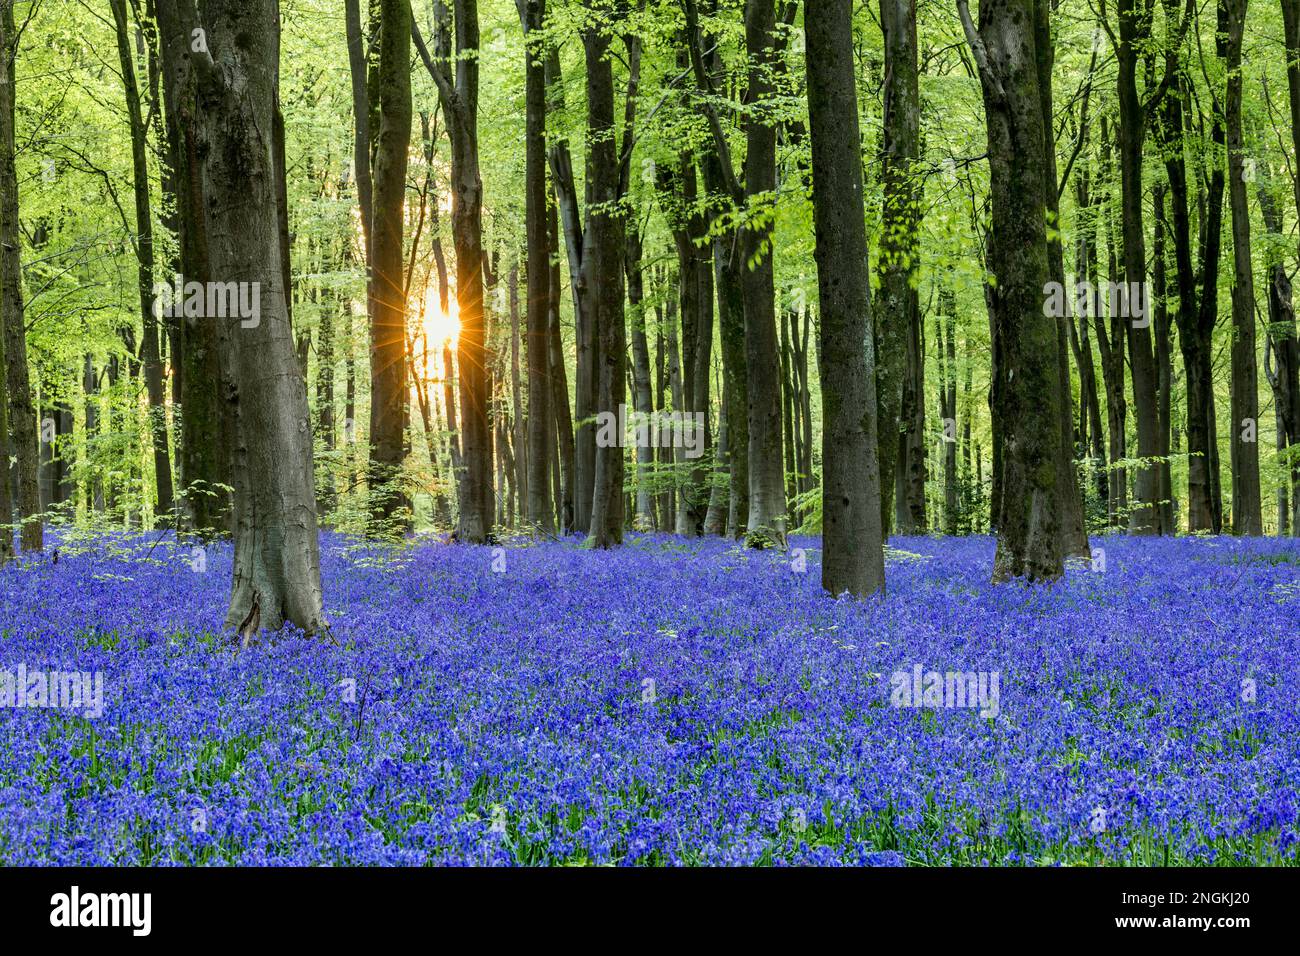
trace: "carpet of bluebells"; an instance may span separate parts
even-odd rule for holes
[[[1283,540],[1094,538],[1103,560],[1073,568],[1056,587],[990,586],[993,539],[895,538],[889,555],[887,599],[834,600],[821,592],[819,541],[805,538],[807,573],[797,574],[787,553],[745,551],[726,541],[637,536],[618,552],[592,553],[575,540],[492,549],[430,543],[390,551],[329,535],[322,545],[329,639],[282,633],[242,650],[221,632],[231,568],[228,545],[197,554],[190,545],[151,537],[63,538],[58,562],[50,551],[0,569],[0,666],[103,672],[108,690],[101,718],[55,709],[0,709],[0,864],[669,864],[1032,865],[1296,863],[1300,824],[1300,543]],[[971,709],[903,709],[890,706],[890,673],[928,669],[1000,672],[1000,712],[990,719]]]

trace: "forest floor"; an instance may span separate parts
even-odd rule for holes
[[[392,551],[326,534],[322,568],[333,641],[284,634],[244,650],[219,637],[229,588],[230,547],[199,549],[150,536],[77,537],[63,531],[58,562],[47,553],[0,570],[0,683],[11,673],[0,721],[0,864],[319,863],[808,863],[889,864],[1296,863],[1300,822],[1300,546],[1293,540],[1093,538],[1100,555],[1053,587],[991,586],[992,538],[907,538],[891,541],[886,600],[836,601],[821,593],[818,540],[802,539],[807,572],[788,554],[745,551],[725,541],[636,536],[621,550],[594,554],[573,541],[484,548],[428,544]],[[102,715],[71,707],[30,706],[49,671],[103,676]],[[908,701],[930,671],[971,673],[985,696],[974,707],[944,694]]]

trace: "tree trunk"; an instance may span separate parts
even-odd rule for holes
[[[125,0],[109,0],[116,27],[117,48],[124,88],[131,141],[136,230],[134,243],[137,261],[138,292],[143,326],[142,361],[148,400],[149,429],[154,463],[157,516],[165,525],[173,520],[173,493],[165,402],[165,387],[159,340],[159,312],[155,309],[153,237],[146,136],[147,132],[141,110],[133,53],[131,48],[132,30],[127,14]]]
[[[0,567],[8,563],[15,555],[14,540],[14,496],[11,481],[9,429],[9,405],[6,375],[0,375],[0,536]],[[92,415],[92,402],[87,389],[87,437],[90,442],[95,421]],[[0,366],[7,366],[5,359],[5,336],[0,333]],[[0,39],[10,36],[7,23],[2,22],[6,14],[0,13],[0,28],[6,31]],[[12,75],[3,75],[5,86],[12,82]],[[7,308],[9,303],[7,295],[0,304]],[[91,370],[91,361],[88,355],[86,361],[87,369]],[[0,174],[4,173],[3,161],[0,161]],[[0,68],[7,69],[7,63]],[[4,95],[0,90],[0,98]]]
[[[727,531],[728,503],[728,473],[729,467],[727,405],[724,385],[724,392],[719,411],[719,421],[715,449],[715,472],[709,499],[709,504],[704,523],[704,534],[709,535],[724,535]]]
[[[407,526],[401,515],[408,506],[402,483],[408,392],[406,353],[406,310],[403,243],[406,177],[412,122],[410,71],[411,11],[407,0],[379,0],[378,82],[368,91],[378,102],[378,128],[375,142],[371,266],[374,299],[370,324],[370,358],[371,388],[368,474],[370,534],[391,534]]]
[[[821,316],[818,349],[823,398],[823,537],[822,586],[834,596],[846,592],[861,597],[885,588],[878,453],[875,348],[873,339],[855,74],[851,0],[821,0],[808,6],[805,19],[816,258]]]
[[[555,417],[560,479],[556,486],[560,531],[571,534],[575,529],[575,499],[576,487],[575,464],[575,439],[560,324],[560,310],[561,286],[558,254],[559,232],[556,204],[552,201],[548,218],[548,236],[551,252],[550,292],[548,302],[549,347],[548,354],[549,379],[551,384],[551,399]]]
[[[596,433],[593,423],[596,402],[595,331],[587,304],[588,294],[582,260],[585,243],[581,212],[574,179],[572,158],[567,139],[558,136],[547,151],[569,271],[571,295],[573,299],[576,360],[574,374],[574,411],[575,423],[572,498],[573,517],[570,529],[585,533],[589,530],[596,456]],[[545,70],[549,111],[563,112],[565,97],[558,46],[552,43],[548,48]]]
[[[1125,369],[1125,345],[1122,316],[1103,311],[1099,299],[1093,301],[1091,311],[1100,355],[1107,402],[1108,456],[1110,464],[1107,492],[1109,527],[1119,528],[1125,519],[1127,508],[1127,472],[1118,463],[1127,456],[1127,408],[1124,385]],[[1102,195],[1107,197],[1104,205],[1108,256],[1106,277],[1109,288],[1115,288],[1118,276],[1117,245],[1114,224],[1114,203],[1109,198],[1112,180],[1110,156],[1112,143],[1107,123],[1102,119],[1102,156],[1101,173]],[[1115,301],[1107,296],[1108,310],[1114,309]],[[1110,331],[1106,328],[1109,316]]]
[[[631,318],[631,344],[634,412],[649,423],[654,421],[654,411],[648,342],[645,323],[644,281],[642,269],[642,235],[634,222],[628,225],[625,255],[625,269]],[[654,529],[653,503],[650,485],[654,468],[655,449],[649,442],[638,442],[636,449],[637,474],[634,525],[638,530],[649,531]]]
[[[1146,257],[1142,173],[1146,119],[1137,88],[1137,65],[1143,44],[1150,39],[1150,9],[1134,0],[1118,0],[1119,42],[1117,47],[1119,120],[1117,128],[1119,166],[1121,174],[1121,222],[1123,234],[1123,281],[1129,290],[1146,288]],[[1126,303],[1121,300],[1131,371],[1139,457],[1145,462],[1159,457],[1157,375],[1150,328],[1150,302],[1144,293],[1137,297],[1130,292]],[[1129,525],[1130,533],[1142,535],[1162,533],[1158,508],[1158,469],[1150,463],[1137,466]]]
[[[940,287],[940,308],[939,319],[942,338],[941,352],[943,373],[942,390],[942,431],[944,506],[944,532],[948,535],[959,534],[960,512],[959,489],[957,470],[957,396],[956,329],[957,314],[955,298],[951,285],[945,284]]]
[[[1161,527],[1168,533],[1175,533],[1177,529],[1170,457],[1172,389],[1171,321],[1168,306],[1168,293],[1166,244],[1165,187],[1164,183],[1155,183],[1152,188],[1155,215],[1153,249],[1151,305],[1153,309],[1154,342],[1158,390],[1158,426],[1160,461],[1157,472],[1157,493]]]
[[[1104,502],[1107,498],[1108,481],[1105,469],[1107,459],[1097,383],[1097,372],[1091,345],[1089,324],[1096,315],[1097,297],[1084,297],[1085,308],[1079,313],[1077,326],[1073,314],[1070,319],[1070,341],[1080,375],[1081,411],[1081,431],[1086,437],[1097,481],[1096,495]],[[1088,131],[1086,125],[1081,131],[1081,165],[1075,177],[1075,192],[1078,221],[1076,225],[1076,279],[1095,289],[1101,278],[1098,267],[1098,241],[1097,218],[1102,207],[1093,201],[1087,151]]]
[[[960,2],[963,25],[978,64],[986,111],[991,179],[992,231],[988,256],[998,283],[991,292],[998,366],[994,414],[1000,419],[1002,432],[1001,508],[997,517],[998,541],[993,581],[1024,577],[1032,581],[1057,579],[1063,571],[1059,492],[1056,486],[1060,445],[1058,337],[1055,325],[1043,317],[1043,291],[1050,277],[1045,205],[1046,139],[1037,76],[1034,3],[1042,0],[988,0],[980,5],[978,33],[964,1]]]
[[[901,474],[917,466],[907,457],[917,448],[915,437],[908,437],[921,410],[915,384],[921,377],[917,368],[920,314],[918,293],[912,282],[918,261],[920,196],[914,167],[919,157],[920,121],[915,0],[879,0],[884,47],[885,74],[883,96],[882,184],[883,188],[880,301],[874,311],[878,417],[881,440],[879,455],[882,495],[882,519],[886,537],[895,522],[901,534],[918,531],[909,495],[915,476]]]
[[[786,532],[778,348],[775,313],[773,227],[768,216],[744,226],[741,236],[746,266],[741,278],[744,302],[746,365],[748,373],[749,509],[746,539],[749,547],[785,547]],[[774,96],[770,73],[778,54],[774,46],[775,14],[773,0],[747,0],[745,11],[745,41],[749,59],[747,95],[751,108]],[[776,127],[762,112],[748,112],[746,124],[745,189],[747,206],[776,189]]]
[[[615,134],[614,91],[609,34],[600,28],[590,28],[583,36],[586,70],[588,154],[587,169],[587,221],[584,235],[583,274],[589,297],[590,319],[596,334],[597,413],[611,414],[617,422],[626,391],[623,261],[625,236],[622,211],[615,206],[619,195],[619,153]],[[621,433],[614,442],[596,449],[589,538],[592,548],[607,548],[622,544],[624,511],[623,479],[625,467]]]
[[[556,527],[550,478],[550,451],[555,427],[552,414],[548,367],[550,280],[551,276],[550,251],[547,230],[546,89],[541,32],[545,16],[545,0],[518,0],[527,43],[525,74],[526,127],[525,164],[526,245],[527,249],[526,358],[528,412],[526,430],[527,489],[526,516],[535,533],[553,537]]]
[[[1173,246],[1179,302],[1175,317],[1185,377],[1188,468],[1187,521],[1189,533],[1220,531],[1213,491],[1216,445],[1212,424],[1213,396],[1211,340],[1217,313],[1217,288],[1224,176],[1217,162],[1209,176],[1209,194],[1201,224],[1202,238],[1199,277],[1193,261],[1184,134],[1183,92],[1179,84],[1166,95],[1154,129],[1160,142],[1169,189],[1170,233]],[[1166,71],[1178,71],[1181,54],[1175,44],[1166,44]],[[1218,144],[1224,141],[1219,111],[1215,109],[1211,137]],[[1177,15],[1177,0],[1163,0],[1166,21]]]
[[[482,223],[483,186],[479,170],[477,117],[479,86],[479,26],[476,0],[456,0],[454,7],[456,58],[454,83],[430,57],[413,19],[411,31],[426,67],[438,87],[452,146],[452,228],[457,270],[456,292],[460,323],[457,360],[461,400],[461,454],[465,471],[457,530],[457,539],[470,543],[486,543],[491,535],[494,511],[491,427],[489,421],[489,352],[485,335]]]
[[[909,316],[906,333],[903,394],[900,431],[896,450],[897,464],[895,472],[895,526],[897,533],[907,535],[924,533],[927,526],[925,487],[927,476],[926,451],[924,441],[924,368],[923,325],[918,306]]]
[[[507,277],[510,321],[510,349],[511,429],[510,442],[512,450],[513,466],[512,474],[515,499],[513,512],[518,521],[526,518],[528,490],[528,455],[525,431],[525,413],[520,372],[520,355],[521,351],[518,266],[512,265]]]
[[[291,623],[310,633],[324,627],[313,472],[313,450],[305,384],[299,372],[286,306],[275,193],[277,187],[272,136],[279,70],[279,10],[275,0],[255,3],[207,0],[203,23],[208,51],[192,55],[199,82],[201,169],[204,195],[208,204],[212,274],[217,281],[247,283],[258,297],[260,313],[255,320],[218,322],[221,362],[233,388],[226,396],[235,427],[234,468],[235,554],[231,601],[225,623],[247,641],[258,632]],[[191,35],[198,24],[185,23]]]
[[[1281,0],[1284,25],[1284,47],[1285,51],[1293,150],[1292,155],[1300,158],[1300,0]],[[1292,175],[1292,182],[1297,213],[1300,216],[1300,175]]]
[[[327,297],[320,311],[317,346],[316,389],[317,437],[327,456],[332,457],[336,444],[335,426],[334,375],[335,352],[333,308],[341,302],[344,308],[348,307],[347,300],[340,298],[331,302],[332,297]],[[328,516],[336,506],[336,487],[332,467],[318,494],[318,514],[321,525],[326,525]]]
[[[222,380],[215,323],[201,316],[174,316],[179,335],[179,367],[172,356],[180,392],[178,471],[183,482],[180,496],[186,525],[205,536],[229,527],[231,518],[229,493],[230,475],[229,450],[234,443],[224,397],[231,384]],[[178,17],[174,3],[156,3],[159,28],[168,143],[178,234],[178,272],[188,281],[205,285],[212,279],[209,261],[207,216],[200,169],[197,88],[191,53],[193,38]]]
[[[713,241],[714,275],[718,306],[719,339],[723,362],[724,400],[727,404],[729,477],[729,498],[727,527],[732,538],[740,539],[748,525],[750,505],[748,404],[749,380],[745,349],[744,302],[740,276],[744,268],[739,243],[734,231],[729,231]],[[718,188],[714,181],[721,178],[708,173],[711,164],[716,170],[717,160],[715,156],[706,158],[704,165],[711,191]]]
[[[1085,527],[1082,502],[1074,456],[1072,384],[1069,368],[1068,311],[1056,317],[1059,406],[1061,434],[1057,467],[1057,489],[1061,499],[1059,513],[1062,552],[1065,556],[1090,558],[1091,551]],[[1049,2],[1036,2],[1035,7],[1035,42],[1039,97],[1043,118],[1044,146],[1044,198],[1049,225],[1048,248],[1050,280],[1063,290],[1066,284],[1058,193],[1058,176],[1055,148],[1052,78],[1054,52]]]
[[[1233,533],[1259,536],[1263,531],[1258,450],[1258,374],[1256,354],[1255,305],[1251,255],[1250,216],[1246,180],[1246,161],[1242,131],[1242,44],[1247,0],[1220,0],[1220,28],[1226,35],[1227,88],[1225,102],[1229,189],[1234,255],[1234,281],[1232,293],[1233,338],[1231,352],[1231,447]]]
[[[1273,393],[1277,423],[1277,446],[1280,457],[1285,450],[1289,459],[1289,478],[1282,481],[1279,488],[1279,534],[1300,534],[1300,344],[1297,340],[1292,282],[1288,270],[1283,236],[1284,220],[1278,200],[1272,191],[1273,179],[1271,175],[1257,192],[1266,229],[1276,240],[1266,245],[1269,277],[1267,342],[1276,358],[1276,367],[1270,370],[1266,352],[1266,368]]]
[[[38,473],[39,459],[37,424],[29,379],[22,277],[18,187],[15,162],[15,63],[18,39],[15,28],[12,3],[0,3],[0,64],[4,82],[0,84],[0,313],[3,322],[5,371],[9,405],[8,416],[12,431],[18,475],[18,508],[22,520],[21,546],[24,551],[40,551],[43,546],[43,530]]]

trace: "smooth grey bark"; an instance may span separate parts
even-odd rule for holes
[[[673,240],[677,259],[678,301],[681,330],[681,371],[682,403],[673,410],[689,415],[703,415],[706,431],[702,452],[707,452],[709,444],[710,398],[709,387],[714,331],[714,285],[713,264],[708,241],[708,219],[697,209],[698,191],[694,160],[688,153],[681,153],[675,169],[662,165],[655,168],[660,198]],[[689,468],[683,451],[679,449],[676,456],[679,466],[676,470],[677,506],[675,524],[676,534],[695,537],[703,533],[709,496],[708,477],[703,455]]]
[[[1125,343],[1122,316],[1106,313],[1097,302],[1091,312],[1101,360],[1102,376],[1107,402],[1108,453],[1110,464],[1107,481],[1108,524],[1112,527],[1121,527],[1127,507],[1127,473],[1118,463],[1127,455],[1127,403],[1125,397]],[[1114,203],[1109,197],[1113,180],[1112,163],[1110,158],[1112,142],[1107,121],[1103,116],[1102,123],[1100,175],[1101,194],[1107,198],[1104,204],[1104,216],[1108,255],[1106,279],[1113,289],[1118,279],[1117,237],[1114,225]]]
[[[182,517],[190,529],[204,536],[230,528],[229,453],[233,440],[222,397],[229,386],[221,378],[216,325],[202,316],[175,317],[177,347],[172,362],[180,396],[177,455]],[[155,4],[160,42],[169,171],[166,180],[173,189],[178,246],[176,268],[187,280],[206,284],[211,279],[205,206],[199,159],[197,84],[189,49],[195,39],[185,30],[174,3]]]
[[[507,278],[510,324],[510,360],[509,379],[511,403],[510,442],[512,456],[514,496],[512,511],[517,521],[527,520],[528,498],[528,455],[526,431],[526,416],[523,400],[520,360],[522,347],[520,321],[518,264],[512,264]]]
[[[347,300],[333,300],[327,297],[321,309],[317,340],[316,391],[316,405],[317,437],[327,454],[332,455],[336,446],[334,383],[335,379],[335,342],[333,306],[337,308],[339,301],[347,308]],[[323,526],[327,523],[327,516],[336,505],[336,487],[332,471],[318,493],[318,519]]]
[[[998,283],[990,292],[998,369],[993,413],[1002,422],[1001,506],[996,520],[998,536],[993,575],[994,582],[1023,577],[1032,581],[1057,579],[1064,572],[1060,533],[1060,496],[1056,486],[1060,448],[1058,336],[1054,323],[1043,316],[1043,291],[1050,277],[1045,205],[1046,141],[1038,82],[1033,0],[986,0],[980,5],[978,31],[972,22],[965,0],[959,0],[959,9],[967,39],[979,69],[988,129],[992,219],[989,262]]]
[[[1092,348],[1089,325],[1096,303],[1095,297],[1077,320],[1071,314],[1069,328],[1071,346],[1079,372],[1081,397],[1080,432],[1094,462],[1098,495],[1101,500],[1107,500],[1109,480],[1104,469],[1106,462],[1105,432],[1102,424],[1097,381],[1097,370]],[[1076,279],[1091,283],[1094,288],[1101,277],[1098,270],[1097,218],[1101,209],[1093,200],[1091,189],[1092,180],[1088,155],[1089,120],[1084,116],[1079,134],[1081,156],[1074,180],[1076,216]]]
[[[1300,158],[1300,0],[1281,0],[1284,29],[1284,47],[1286,58],[1293,155]],[[1297,214],[1300,217],[1300,175],[1291,177]]]
[[[727,404],[724,383],[722,400],[719,410],[719,420],[715,445],[715,456],[714,473],[704,525],[704,535],[724,535],[727,531],[727,522],[729,503],[729,483],[728,472],[729,466]]]
[[[900,420],[901,426],[896,449],[896,463],[894,481],[895,529],[900,534],[922,534],[927,526],[925,487],[928,473],[924,440],[924,360],[923,327],[918,305],[917,309],[908,317],[905,340],[904,381]],[[882,489],[883,494],[888,497],[888,489]]]
[[[0,567],[8,563],[15,555],[14,512],[14,494],[10,474],[9,409],[7,376],[0,373],[0,457],[0,503]],[[95,421],[92,412],[93,399],[87,386],[87,436],[89,441],[93,433]],[[5,336],[0,332],[0,367],[5,367]],[[89,374],[93,374],[91,358],[86,356],[86,366]],[[7,306],[8,302],[0,297],[0,306]],[[0,174],[3,174],[3,161],[0,159]],[[93,509],[94,503],[92,491],[92,499],[88,503]],[[11,77],[5,76],[5,83],[9,82]],[[102,509],[102,494],[99,505]],[[85,384],[91,385],[88,378]]]
[[[743,266],[740,243],[733,229],[713,239],[714,281],[717,297],[720,352],[723,360],[724,395],[728,428],[728,511],[726,525],[730,536],[739,540],[748,525],[750,496],[748,454],[748,373],[745,354],[744,301],[739,278]],[[711,191],[717,191],[722,183],[716,156],[710,154],[703,162],[705,177]]]
[[[942,422],[941,439],[943,455],[943,494],[944,498],[943,527],[945,535],[954,535],[958,533],[960,517],[959,492],[957,470],[957,443],[956,426],[957,414],[956,311],[955,296],[950,285],[946,283],[940,286],[938,324],[940,343],[939,351],[941,372],[940,393]]]
[[[846,592],[859,597],[885,589],[876,417],[877,411],[870,291],[854,63],[851,0],[823,0],[808,7],[805,18],[816,262],[821,313],[818,350],[823,397],[823,587],[834,596]]]
[[[199,84],[200,170],[208,208],[209,248],[214,281],[248,283],[260,295],[260,318],[255,324],[228,320],[217,324],[222,370],[232,386],[225,397],[234,427],[233,463],[235,547],[231,600],[225,623],[247,642],[261,630],[275,630],[289,622],[311,634],[324,628],[310,420],[305,383],[300,373],[286,303],[277,210],[273,131],[279,72],[279,12],[276,0],[206,0],[199,22],[190,3],[181,12],[189,32],[203,30],[207,50],[192,53]]]

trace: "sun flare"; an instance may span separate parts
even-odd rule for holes
[[[443,310],[436,289],[430,289],[426,295],[423,307],[420,311],[422,327],[427,337],[430,348],[440,350],[444,343],[450,343],[454,349],[459,330],[459,322],[457,302],[454,296],[449,296],[449,309]]]

